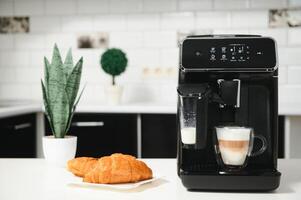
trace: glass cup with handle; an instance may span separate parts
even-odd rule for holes
[[[223,170],[228,171],[235,171],[239,170],[243,168],[247,165],[248,159],[250,157],[257,156],[261,154],[265,151],[267,147],[267,143],[266,138],[261,135],[255,135],[253,128],[248,127],[232,126],[219,126],[215,128],[216,136],[216,140],[214,145],[218,161]],[[253,147],[255,139],[260,140],[262,145],[260,149],[254,152]]]

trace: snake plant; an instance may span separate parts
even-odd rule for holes
[[[70,127],[71,121],[77,105],[82,94],[83,89],[80,94],[76,99],[79,89],[82,70],[83,58],[81,57],[77,63],[73,66],[73,61],[71,49],[70,48],[68,52],[65,61],[63,62],[58,48],[56,43],[53,50],[51,64],[45,56],[44,59],[44,82],[42,79],[41,81],[45,113],[49,122],[52,132],[55,138],[64,138],[68,131]]]

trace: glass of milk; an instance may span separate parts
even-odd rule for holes
[[[196,142],[196,114],[197,98],[188,96],[180,96],[180,110],[179,112],[180,124],[181,140],[183,144],[190,145],[194,145]]]

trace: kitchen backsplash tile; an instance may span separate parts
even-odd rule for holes
[[[80,14],[94,14],[105,13],[109,13],[109,4],[110,0],[77,0],[77,13]]]
[[[161,29],[164,30],[190,30],[194,29],[195,25],[194,18],[194,14],[191,12],[185,12],[181,13],[174,13],[162,14],[161,17]]]
[[[5,76],[1,76],[0,82],[1,84],[4,83],[10,83],[12,79],[13,80],[16,80],[16,72],[17,70],[13,68],[0,68],[0,74],[5,74]]]
[[[45,0],[45,11],[47,15],[67,15],[76,14],[77,2],[76,0],[63,0],[65,1],[59,0]]]
[[[13,35],[3,34],[1,35],[0,33],[0,49],[2,50],[9,49],[13,49],[14,47],[14,40]]]
[[[300,45],[301,43],[301,27],[297,28],[291,29],[288,30],[288,44],[291,45]]]
[[[27,67],[29,66],[30,58],[30,52],[27,50],[1,50],[0,57],[0,68],[20,68]],[[5,72],[4,74],[0,74],[0,79],[4,76],[6,76]],[[15,81],[12,77],[11,82],[13,85],[15,82]]]
[[[288,77],[288,83],[291,84],[301,84],[301,78],[300,80],[301,74],[301,65],[299,66],[289,66],[288,69],[288,73],[287,71]]]
[[[148,32],[144,32],[144,47],[150,48],[148,47],[159,48],[165,48],[176,47],[177,45],[177,36],[175,31],[159,31],[161,32],[153,31],[146,31]]]
[[[143,1],[141,0],[125,0],[127,1],[121,0],[110,0],[109,3],[109,9],[111,13],[138,13],[143,11]]]
[[[56,42],[58,46],[63,49],[67,49],[70,48],[70,47],[75,49],[77,47],[76,38],[76,33],[51,33],[45,35],[45,49],[51,50]]]
[[[234,10],[239,9],[239,10],[243,9],[247,9],[249,6],[249,1],[241,0],[214,0],[213,3],[213,8],[219,10],[227,10],[232,9]]]
[[[197,0],[179,0],[178,3],[178,10],[181,11],[192,11],[207,10],[211,10],[213,7],[213,1],[211,0],[201,0],[203,1]]]
[[[197,12],[196,15],[196,20],[195,29],[205,29],[210,28],[214,29],[219,28],[229,28],[230,22],[230,12],[222,11],[204,11],[202,12]]]
[[[127,17],[127,30],[132,31],[150,31],[159,30],[160,28],[160,14],[156,13],[157,14],[128,14]]]
[[[125,31],[127,27],[126,18],[126,16],[125,15],[117,14],[111,15],[111,14],[109,15],[98,15],[94,16],[93,21],[93,25],[94,31]]]
[[[288,77],[287,70],[288,72],[287,67],[288,66],[282,65],[279,67],[279,76],[278,74],[279,79],[278,80],[280,85],[282,85],[286,84],[288,80]]]
[[[250,0],[250,6],[251,8],[262,9],[267,8],[265,9],[274,8],[283,8],[287,7],[287,0]]]
[[[144,12],[172,12],[177,10],[177,0],[153,0],[151,1],[147,0],[143,0],[143,8]]]
[[[279,59],[279,64],[282,65],[288,65],[301,64],[301,60],[300,58],[301,52],[301,48],[299,47],[295,47],[296,46],[292,47],[283,47],[278,49]]]
[[[113,47],[126,48],[141,48],[143,47],[144,37],[143,32],[131,31],[132,32],[126,31],[120,31],[118,32],[111,32],[109,42],[109,46]]]
[[[44,49],[45,47],[45,35],[41,34],[16,34],[14,38],[15,38],[15,45],[16,49],[30,50],[39,49]]]
[[[14,14],[14,1],[10,0],[1,0],[0,3],[0,16],[9,16]]]
[[[30,32],[33,33],[50,33],[61,32],[62,28],[61,29],[62,20],[60,17],[52,16],[33,16],[31,17],[30,18]]]
[[[299,0],[288,0],[288,5],[292,7],[299,6],[301,6],[301,1]]]
[[[127,71],[115,81],[124,87],[123,103],[135,101],[153,101],[176,102],[177,71],[179,55],[177,45],[178,35],[191,33],[222,34],[259,34],[273,37],[277,41],[280,66],[279,70],[280,100],[289,100],[293,97],[301,102],[301,96],[295,98],[301,86],[301,59],[301,28],[269,28],[269,9],[286,8],[293,8],[301,6],[301,1],[296,0],[191,0],[61,0],[0,0],[0,17],[21,16],[29,16],[30,20],[29,33],[7,34],[0,34],[0,99],[6,98],[31,98],[35,100],[41,100],[41,92],[39,81],[43,74],[43,56],[51,59],[53,44],[57,43],[64,57],[69,47],[72,47],[75,62],[83,55],[84,61],[82,83],[87,85],[82,103],[89,102],[105,102],[104,90],[106,85],[110,84],[111,78],[102,71],[99,64],[100,56],[104,52],[104,48],[88,49],[77,49],[77,38],[83,34],[104,33],[108,34],[108,46],[122,48],[127,54],[129,61]]]
[[[69,33],[78,32],[88,32],[93,30],[93,25],[92,16],[66,16],[62,17],[62,31],[65,32]]]
[[[15,0],[14,3],[14,14],[17,15],[43,15],[45,12],[45,6],[44,1],[38,0]]]
[[[266,28],[268,25],[268,12],[264,10],[262,11],[237,11],[231,12],[231,27],[236,28]]]

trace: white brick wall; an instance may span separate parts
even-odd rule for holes
[[[17,15],[42,15],[46,12],[45,11],[44,7],[45,9],[44,1],[38,0],[29,0],[23,1],[17,0],[19,1],[14,1],[14,14]]]
[[[259,9],[270,8],[285,8],[287,5],[287,0],[251,0],[250,3],[250,7],[253,8]]]
[[[244,0],[243,1],[241,0],[215,0],[213,5],[214,9],[221,10],[227,10],[232,9],[234,10],[239,9],[239,10],[248,8],[249,6],[249,2]]]
[[[0,48],[2,50],[9,49],[13,49],[14,45],[14,42],[13,35],[6,35],[2,34],[4,35],[0,35],[0,45],[1,43]]]
[[[93,14],[104,13],[108,13],[109,11],[109,0],[78,0],[77,3],[77,13],[80,14]]]
[[[122,31],[126,30],[126,15],[95,15],[93,19],[93,26],[95,31]]]
[[[220,11],[205,11],[201,12],[198,12],[196,15],[196,23],[195,28],[198,29],[205,29],[210,28],[214,29],[219,28],[229,28],[230,22],[230,12]]]
[[[14,2],[11,0],[1,0],[0,3],[0,16],[13,15],[14,11]]]
[[[259,34],[273,37],[277,41],[279,49],[279,67],[280,101],[293,99],[301,102],[301,96],[299,92],[301,87],[301,28],[268,28],[268,8],[280,8],[301,6],[301,0],[162,0],[28,0],[0,0],[0,16],[26,15],[30,16],[30,34],[0,34],[0,99],[7,98],[16,98],[20,99],[29,98],[41,100],[41,93],[39,80],[43,75],[43,55],[51,59],[51,53],[54,43],[58,44],[64,57],[69,47],[73,47],[74,60],[78,60],[80,56],[84,57],[83,83],[87,84],[83,102],[95,101],[99,102],[104,101],[104,89],[106,84],[110,84],[110,78],[100,69],[99,62],[103,49],[77,49],[76,37],[82,33],[109,32],[110,47],[120,47],[126,52],[129,60],[129,67],[123,75],[117,78],[117,83],[124,85],[124,101],[128,102],[136,100],[154,100],[167,101],[176,101],[175,91],[177,76],[178,55],[177,42],[177,31],[188,32],[195,30],[200,33],[229,34]],[[174,72],[166,73],[169,69],[174,69]]]
[[[51,16],[53,17],[45,16],[32,16],[30,19],[30,32],[35,33],[50,33],[61,32],[62,28],[61,29],[62,19],[59,17]]]
[[[267,28],[268,26],[268,11],[266,10],[262,11],[236,11],[231,13],[231,27],[238,28],[259,28],[257,27]]]
[[[194,11],[205,10],[209,10],[213,8],[213,1],[209,0],[179,0],[178,3],[178,10],[181,11]]]
[[[63,0],[65,1],[59,0],[45,0],[45,11],[47,15],[66,15],[75,14],[76,12],[77,4],[76,0]],[[19,1],[23,1],[21,0],[16,0]]]
[[[127,30],[132,31],[150,31],[159,30],[160,28],[160,14],[156,13],[157,14],[131,14],[127,15]]]

